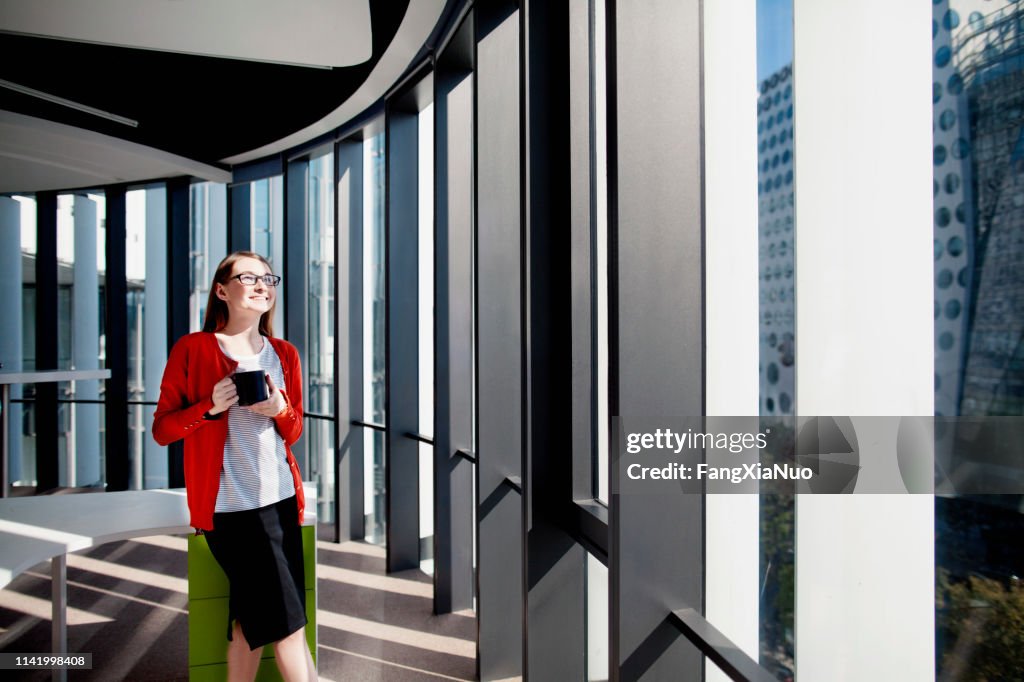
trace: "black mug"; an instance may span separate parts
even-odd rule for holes
[[[263,370],[236,372],[232,377],[235,384],[238,397],[237,405],[246,406],[261,402],[268,398],[268,388]]]

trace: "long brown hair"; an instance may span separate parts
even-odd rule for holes
[[[225,257],[217,267],[210,289],[203,325],[203,332],[216,332],[226,328],[229,316],[229,311],[226,303],[216,295],[216,284],[225,285],[229,282],[235,263],[242,258],[251,258],[259,260],[272,272],[270,264],[263,256],[251,251],[237,251]],[[276,306],[277,297],[275,295],[273,304],[270,309],[261,315],[259,322],[259,331],[263,336],[273,337],[273,317]]]

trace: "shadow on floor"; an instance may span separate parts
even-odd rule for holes
[[[335,543],[318,541],[318,667],[321,679],[336,682],[409,682],[475,679],[475,617],[470,612],[433,616],[431,577],[417,570],[385,575],[384,548],[360,542]],[[109,680],[167,681],[187,680],[188,613],[186,539],[180,536],[158,536],[104,545],[68,558],[68,650],[93,653],[93,670],[69,672],[68,680]],[[48,563],[40,564],[17,578],[0,593],[0,652],[47,654],[50,650],[50,584]],[[4,679],[50,680],[50,671],[4,673]],[[331,537],[332,528],[320,526],[320,538]]]

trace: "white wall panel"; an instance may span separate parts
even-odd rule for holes
[[[705,210],[706,306],[706,410],[709,415],[756,415],[758,411],[758,260],[757,147],[756,0],[742,0],[730,3],[704,3]],[[758,656],[759,502],[757,495],[709,494],[706,499],[706,619],[757,661]],[[729,679],[711,663],[705,671],[708,681]]]
[[[796,324],[797,410],[800,415],[931,415],[933,410],[931,126],[931,6],[927,3],[895,3],[884,0],[795,0],[796,194]],[[929,496],[855,496],[800,496],[797,501],[796,542],[796,637],[797,675],[803,680],[934,680],[934,609],[933,498]]]

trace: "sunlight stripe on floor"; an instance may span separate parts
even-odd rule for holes
[[[391,625],[345,615],[325,610],[317,610],[318,625],[376,639],[474,660],[476,655],[476,641],[423,632],[409,628]]]
[[[386,551],[384,547],[361,542],[351,541],[346,541],[340,544],[332,542],[318,540],[317,545],[318,549],[341,553],[354,554],[376,558],[384,559],[386,556]]]
[[[8,609],[32,616],[41,620],[50,621],[52,614],[52,606],[50,601],[31,596],[18,593],[8,590],[1,590],[0,595],[0,608]],[[112,622],[113,619],[74,607],[67,607],[67,621],[70,626]]]
[[[152,571],[127,566],[76,554],[68,554],[68,566],[107,576],[139,583],[188,595],[188,583],[187,579],[173,577]]]
[[[122,592],[117,592],[97,587],[73,580],[66,580],[68,586],[95,592],[147,605],[153,607],[165,609],[188,615],[188,610],[170,605],[126,594]],[[50,576],[30,571],[26,574],[43,579],[49,579]]]
[[[399,594],[429,599],[433,599],[433,586],[429,583],[407,580],[391,576],[385,576],[321,564],[317,568],[317,578]]]
[[[447,675],[397,663],[379,658],[322,644],[317,647],[321,649],[355,657],[389,666],[432,676],[441,679],[450,680],[454,680],[458,682],[472,682],[471,679],[459,678]],[[334,682],[320,675],[319,682]]]

